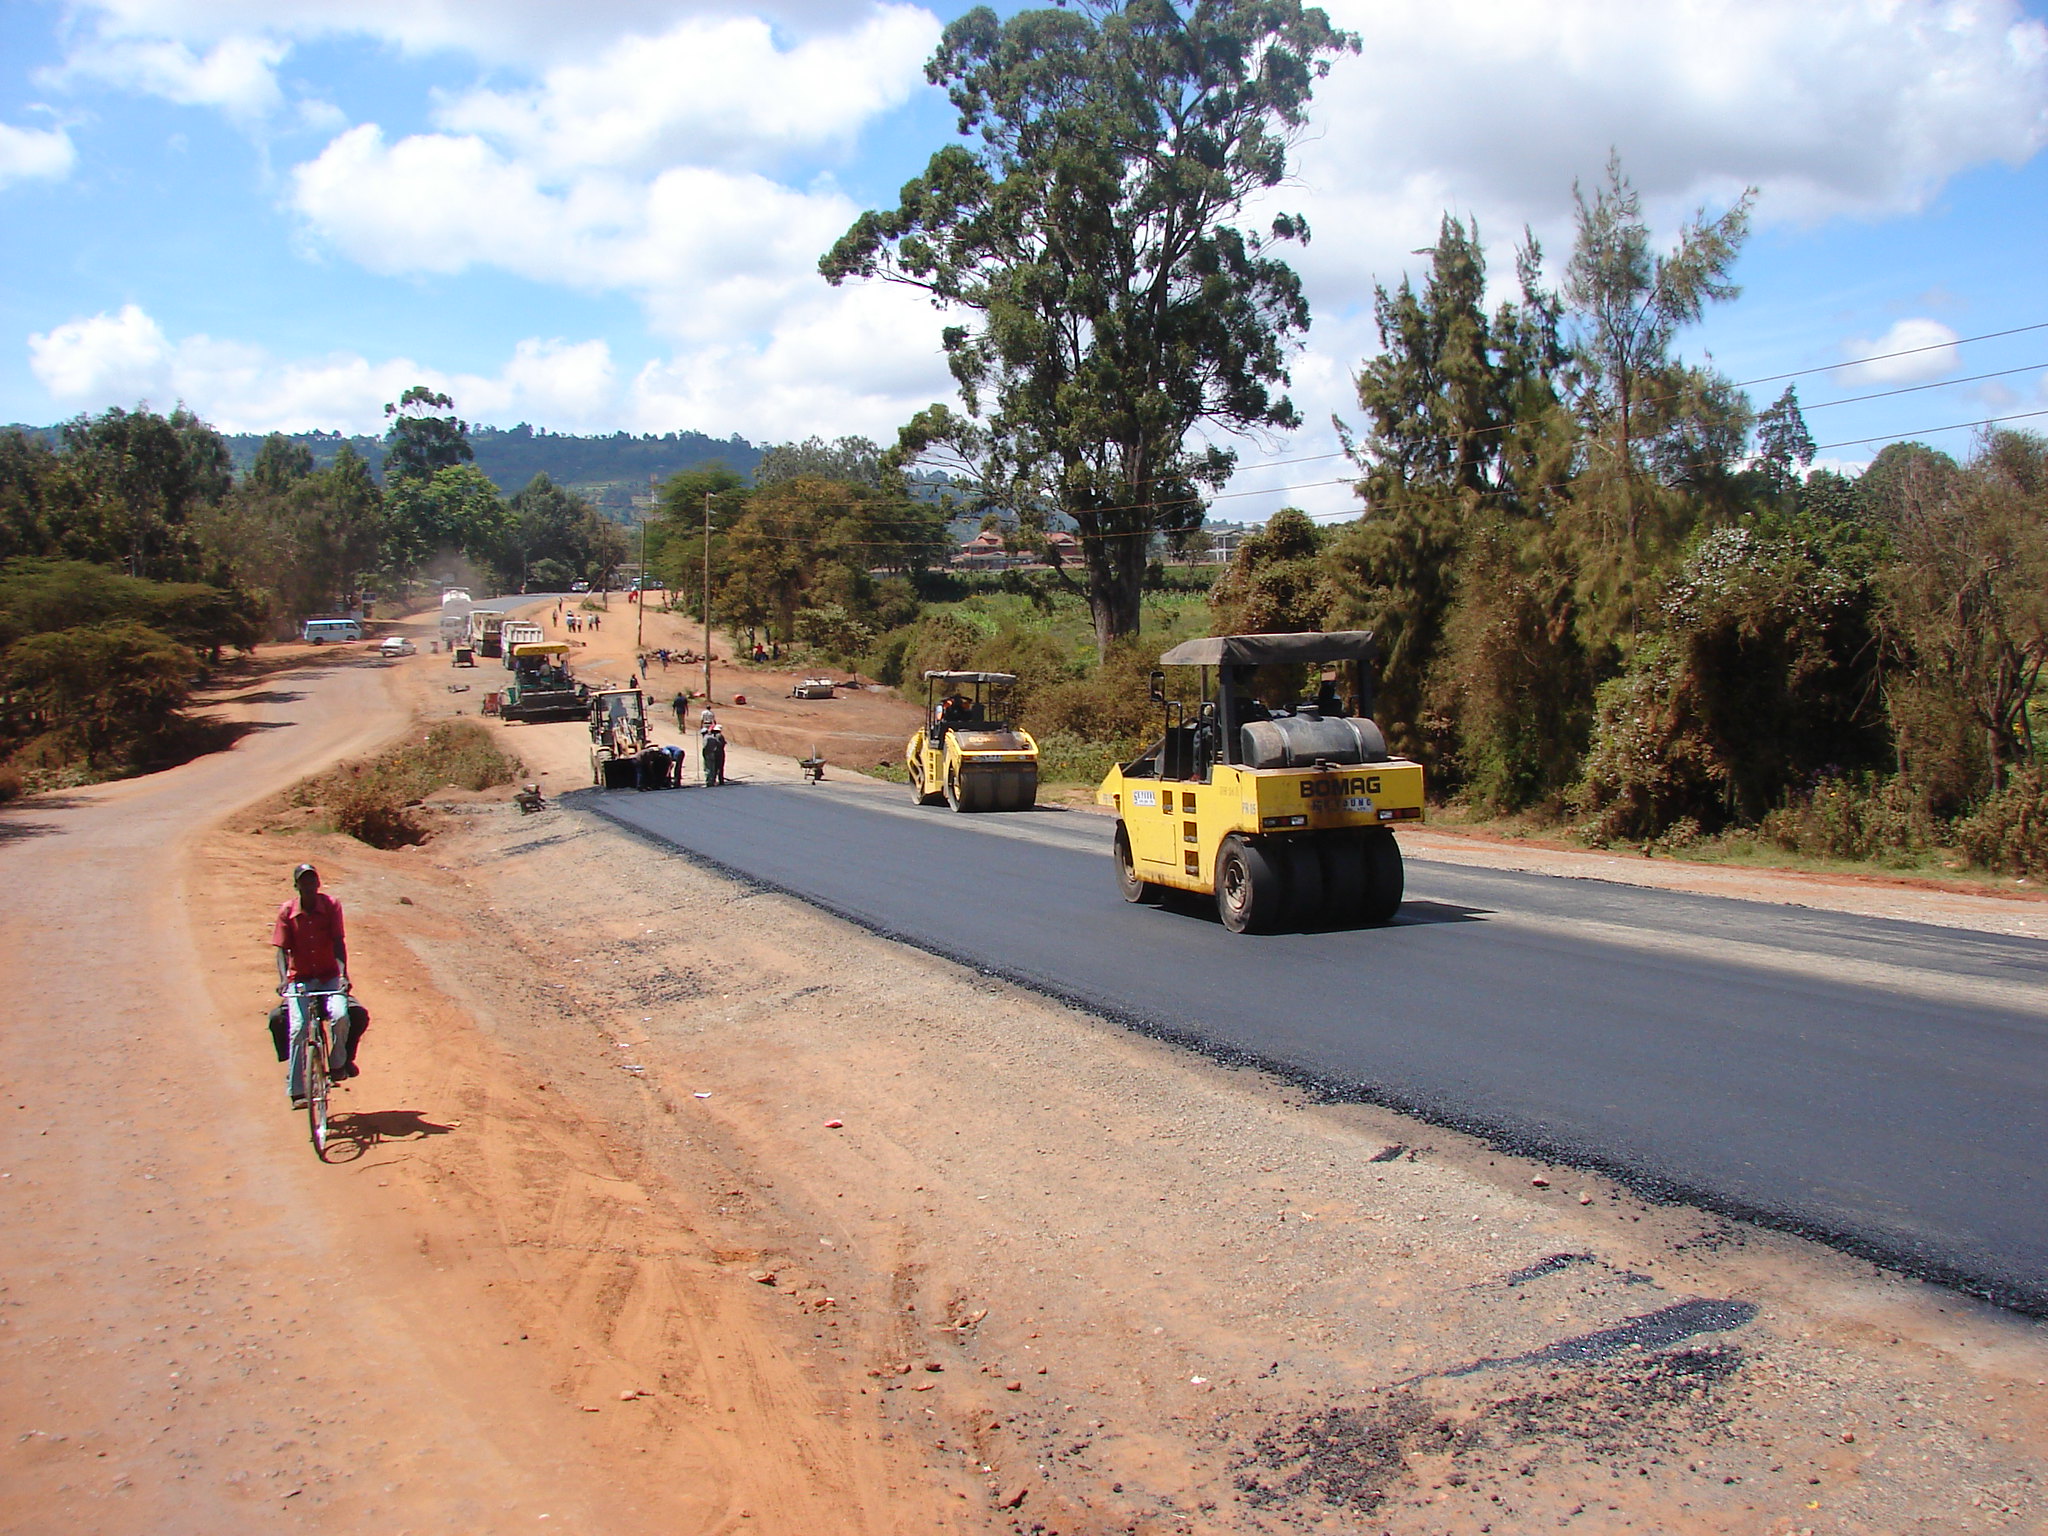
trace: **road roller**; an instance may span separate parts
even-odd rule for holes
[[[1164,669],[1152,673],[1151,696],[1163,712],[1163,733],[1149,750],[1105,776],[1096,798],[1118,816],[1113,852],[1122,895],[1133,903],[1158,903],[1169,890],[1213,896],[1224,927],[1236,933],[1388,923],[1403,897],[1403,866],[1393,828],[1425,817],[1422,765],[1390,755],[1372,713],[1376,645],[1370,630],[1210,637],[1185,642],[1161,655],[1160,666],[1199,669],[1198,685],[1169,698]]]
[[[955,812],[1029,810],[1035,803],[1038,780],[1038,749],[1035,740],[1014,721],[1015,674],[976,671],[926,671],[925,722],[907,739],[905,760],[913,793],[919,804],[949,804]]]

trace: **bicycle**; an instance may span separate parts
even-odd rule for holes
[[[325,1161],[329,1128],[329,1098],[333,1083],[331,1068],[333,1045],[331,1005],[306,1007],[308,1000],[341,997],[343,1018],[352,1002],[345,986],[313,986],[295,981],[282,989],[290,1014],[290,1051],[293,1059],[290,1077],[295,1098],[302,1098],[308,1119],[309,1135],[317,1154]]]

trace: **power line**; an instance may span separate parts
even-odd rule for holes
[[[1740,388],[1847,368],[1864,366],[1870,363],[1883,361],[2041,330],[2048,329],[2048,322],[2039,322],[1963,338],[1854,359],[1846,362],[1818,366],[1746,380],[1735,386]]]
[[[1906,434],[1885,434],[1859,439],[1816,445],[1816,453],[1824,449],[1863,445],[1875,442],[1889,442],[1920,435],[1998,425],[2009,422],[2048,416],[2048,409],[2044,409],[1944,426],[1921,428]]]
[[[1948,341],[1736,382],[1729,387],[1742,388],[2048,329],[2045,321]],[[1955,379],[1940,380],[1803,406],[1801,411],[1818,410],[2024,373],[2048,365],[2039,363]],[[1815,445],[1815,451],[1903,440],[1920,435],[1996,425],[2048,415],[2048,409]],[[1283,486],[1215,492],[1205,503],[1258,496],[1287,496],[1303,491],[1358,484],[1355,476],[1342,477]],[[846,548],[897,548],[917,540],[823,540],[807,535],[769,535],[756,532],[748,536],[776,543],[831,544]],[[1086,509],[1095,514],[1153,509],[1158,510],[1205,504],[1204,497],[1186,497],[1164,501],[1115,504]],[[1266,462],[1254,468],[1267,469],[1347,457],[1340,451]],[[1097,539],[1152,537],[1157,530],[1145,529],[1094,534]],[[884,522],[869,524],[870,531],[893,526],[929,531],[930,524]],[[1508,429],[1504,426],[1474,429],[1459,436],[1463,439]],[[1565,483],[1531,488],[1523,494],[1565,489]],[[843,503],[840,509],[854,511],[858,503]],[[1504,490],[1480,493],[1494,496],[1511,494]]]

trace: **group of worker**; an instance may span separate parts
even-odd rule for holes
[[[643,790],[681,787],[685,751],[681,746],[649,744],[639,755],[636,787]],[[726,738],[714,711],[707,705],[699,717],[700,762],[705,787],[718,787],[728,782],[725,776]],[[688,722],[688,696],[678,693],[673,702],[678,732],[686,731]]]

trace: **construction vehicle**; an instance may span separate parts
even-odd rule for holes
[[[948,803],[956,812],[1029,810],[1035,803],[1038,780],[1038,747],[1033,737],[1014,723],[1015,674],[959,671],[926,671],[926,723],[911,735],[906,745],[906,767],[918,804]]]
[[[540,624],[531,621],[507,619],[502,622],[500,629],[500,643],[505,667],[510,671],[513,667],[515,649],[520,645],[541,643],[546,640],[545,631]]]
[[[468,636],[479,657],[501,659],[503,650],[502,639],[503,615],[495,611],[476,610],[470,616]]]
[[[591,754],[593,784],[601,788],[631,787],[638,782],[640,755],[647,749],[649,738],[644,695],[639,689],[613,689],[591,694],[587,703],[592,741]]]
[[[509,723],[584,719],[588,715],[590,694],[587,685],[575,682],[565,661],[570,648],[565,642],[544,642],[516,644],[509,659],[513,673],[502,694],[498,713]]]
[[[1392,827],[1424,818],[1422,765],[1390,756],[1372,715],[1375,644],[1370,631],[1219,636],[1185,642],[1160,657],[1162,667],[1200,667],[1200,685],[1193,703],[1168,698],[1164,671],[1153,672],[1152,698],[1163,708],[1163,734],[1148,751],[1105,776],[1096,799],[1118,814],[1114,853],[1122,895],[1132,903],[1158,903],[1169,889],[1213,896],[1224,926],[1236,933],[1391,921],[1403,898],[1403,867]],[[1271,707],[1260,701],[1261,689],[1295,694],[1311,669],[1320,676],[1313,695]]]
[[[451,586],[443,589],[440,601],[439,632],[441,640],[453,642],[464,640],[468,634],[473,606],[470,592],[465,588]]]

